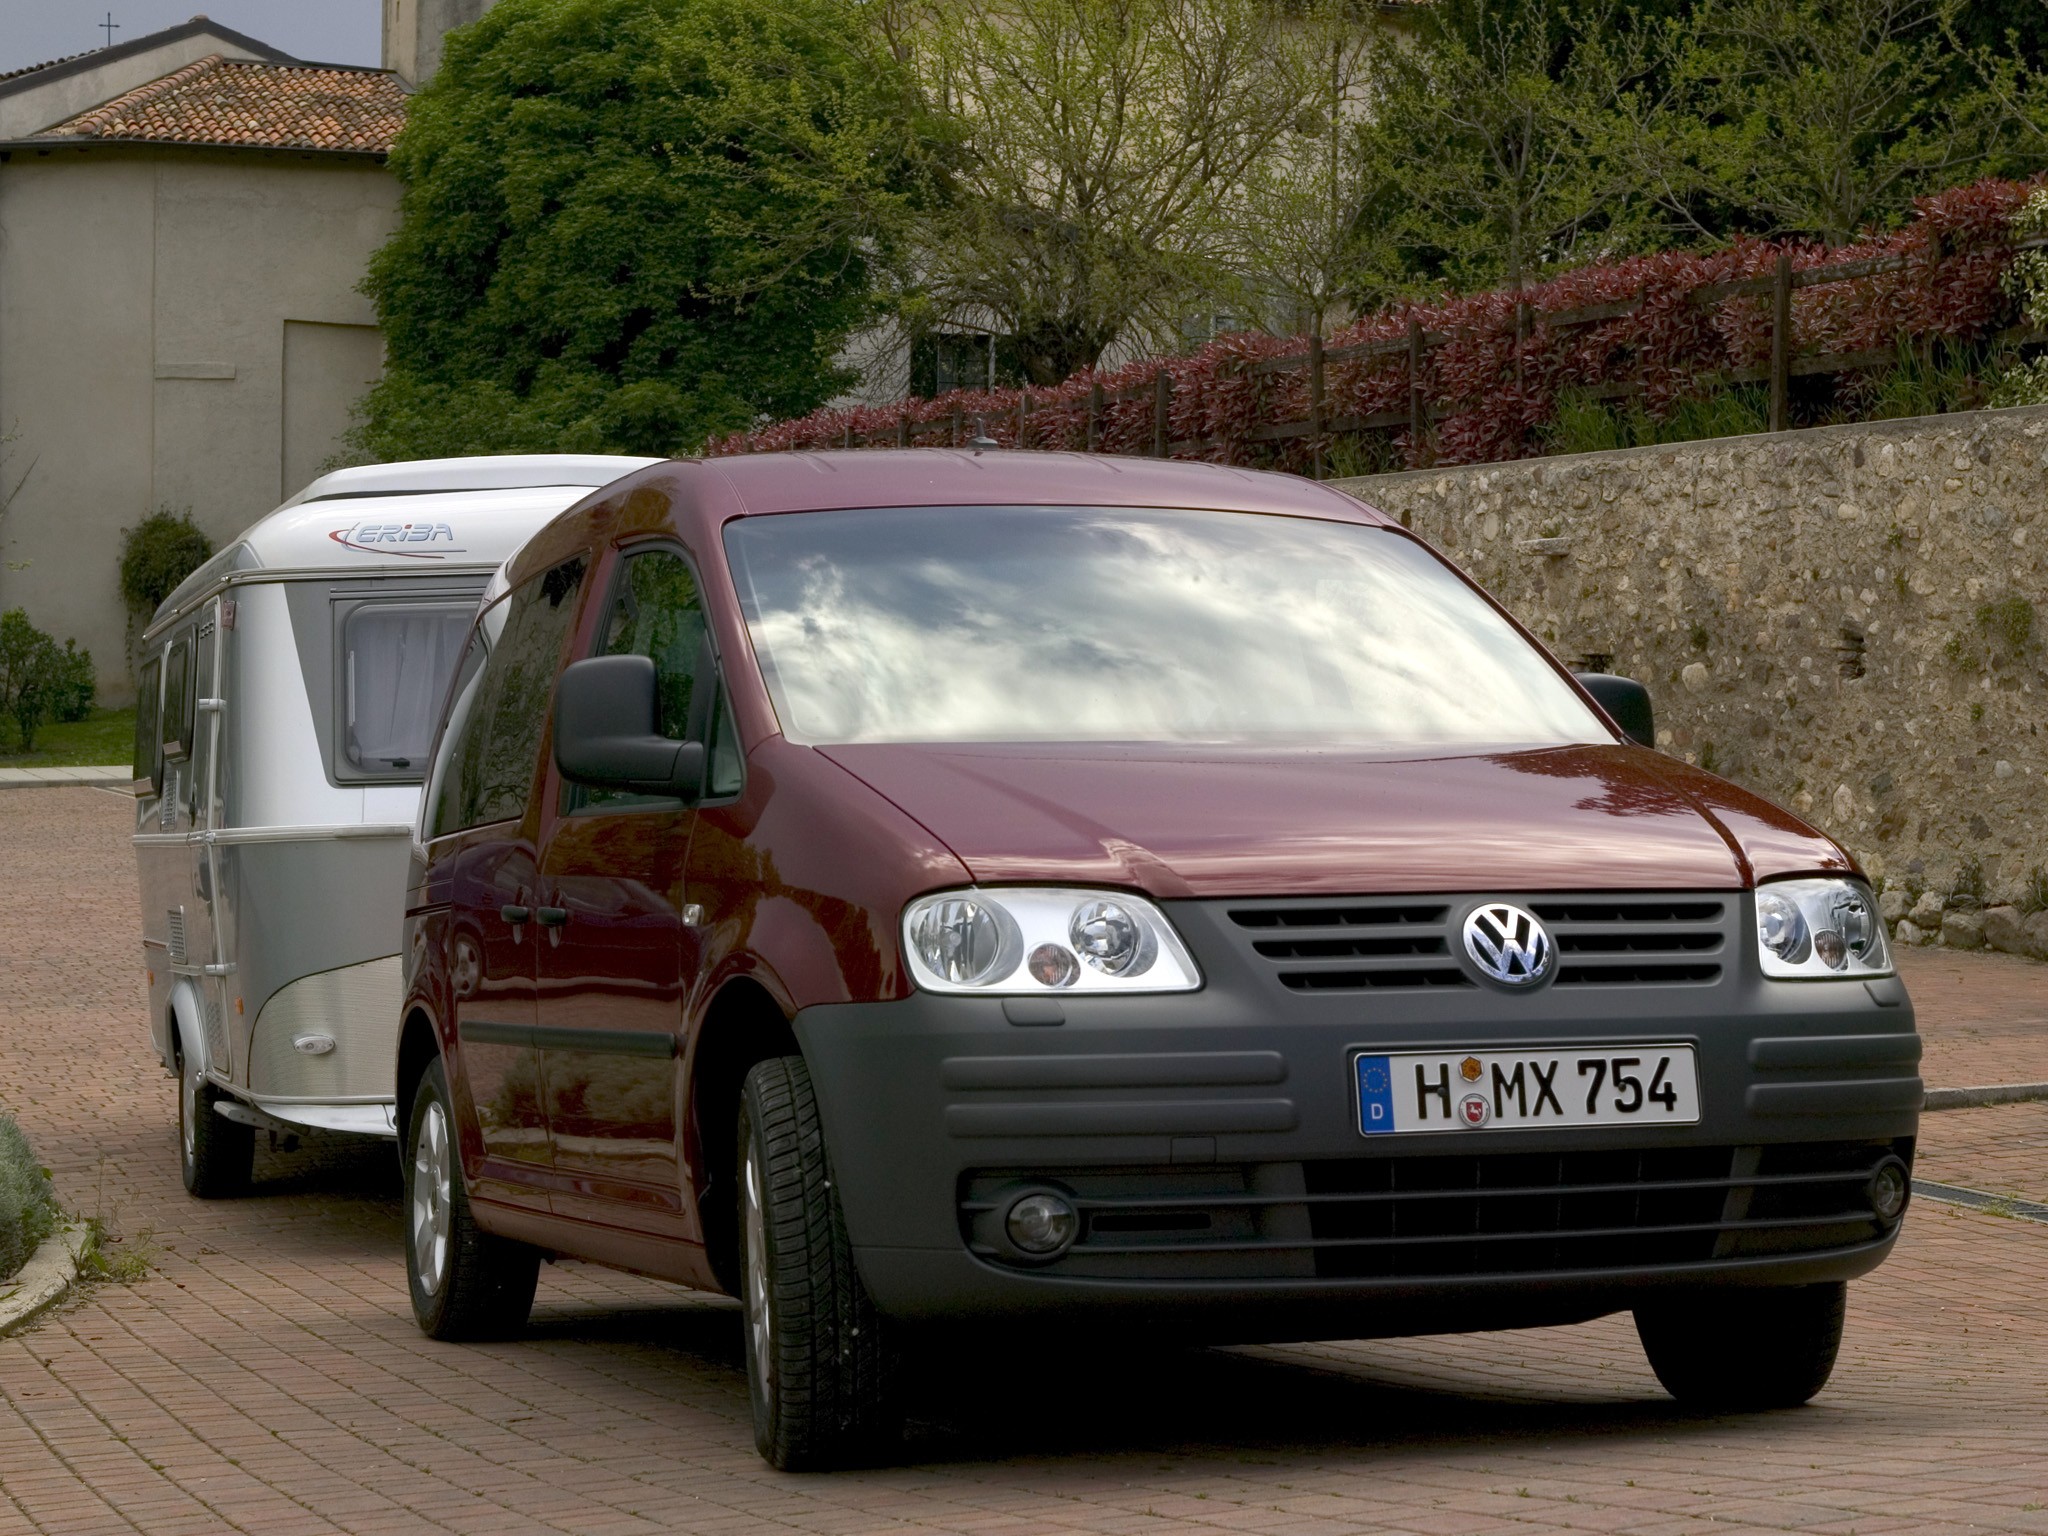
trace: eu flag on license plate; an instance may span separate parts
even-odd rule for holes
[[[1355,1059],[1358,1084],[1360,1129],[1364,1134],[1391,1133],[1396,1129],[1394,1121],[1394,1103],[1390,1061],[1388,1057],[1362,1055]]]

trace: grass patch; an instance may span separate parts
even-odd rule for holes
[[[15,1274],[58,1223],[58,1211],[47,1170],[38,1164],[29,1144],[12,1117],[0,1113],[0,1281]]]
[[[111,1234],[102,1218],[96,1216],[85,1219],[86,1232],[79,1254],[79,1272],[85,1278],[120,1284],[131,1284],[146,1278],[157,1253],[153,1230],[145,1228],[132,1243]]]
[[[1745,435],[1768,429],[1768,394],[1754,386],[1743,386],[1680,399],[1664,418],[1653,417],[1639,404],[1622,405],[1595,400],[1580,392],[1567,390],[1559,394],[1555,416],[1537,432],[1546,453],[1572,454],[1688,442]]]
[[[131,709],[95,709],[82,721],[70,723],[47,722],[36,732],[36,750],[24,754],[15,749],[17,739],[11,722],[0,722],[0,767],[58,767],[126,764],[132,761],[134,749],[135,711]]]

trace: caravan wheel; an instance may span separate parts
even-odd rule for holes
[[[183,1182],[189,1193],[200,1198],[219,1198],[244,1193],[249,1186],[254,1154],[254,1127],[227,1120],[214,1110],[218,1091],[208,1082],[195,1056],[180,1048],[177,1058],[179,1139]]]

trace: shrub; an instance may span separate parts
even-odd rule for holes
[[[51,715],[58,723],[74,723],[85,720],[92,710],[96,694],[96,677],[91,653],[77,646],[75,639],[67,638],[62,651],[56,656],[51,691]]]
[[[69,638],[60,649],[52,637],[32,624],[24,609],[17,608],[0,615],[0,714],[14,721],[20,751],[33,751],[36,731],[50,718],[68,722],[83,719],[91,710],[94,693],[94,671],[91,655]]]
[[[1973,855],[1959,865],[1946,900],[1949,909],[1978,910],[1986,906],[1987,890],[1985,874],[1981,861]]]
[[[1791,298],[1799,351],[1844,359],[1916,344],[1944,358],[1972,356],[2012,316],[2013,220],[2030,196],[2048,209],[2048,196],[2031,183],[1987,181],[1918,199],[1910,226],[1836,247],[1740,240],[1717,252],[1659,252],[1567,271],[1538,285],[1387,307],[1328,337],[1328,350],[1371,347],[1327,364],[1323,419],[1397,421],[1390,434],[1407,464],[1500,462],[1568,443],[1579,449],[1636,440],[1669,441],[1752,430],[1763,423],[1761,392],[1713,387],[1715,376],[1757,377],[1771,357],[1772,300],[1768,292],[1701,297],[1710,286],[1768,283],[1782,251],[1795,272],[1870,261],[1876,272],[1796,289]],[[887,406],[828,410],[713,442],[712,453],[827,447],[951,444],[972,435],[978,421],[1001,446],[1096,448],[1114,454],[1147,454],[1155,443],[1154,386],[1161,373],[1171,382],[1169,434],[1184,455],[1225,463],[1304,470],[1318,447],[1310,437],[1259,437],[1261,426],[1309,420],[1308,340],[1245,333],[1221,338],[1186,356],[1146,359],[1112,371],[1084,372],[1046,390],[966,390]],[[1892,410],[1963,390],[1964,378],[1919,366],[1890,374],[1874,392]],[[1407,345],[1411,322],[1431,339],[1415,383],[1436,418],[1419,442],[1410,439]],[[1625,416],[1588,398],[1588,393],[1623,377],[1640,388]]]
[[[120,587],[133,618],[144,624],[174,589],[213,554],[212,540],[192,522],[190,508],[174,512],[168,505],[123,532],[123,548],[120,563]]]
[[[38,1165],[29,1144],[12,1117],[0,1113],[0,1281],[14,1274],[56,1226],[58,1212],[47,1171]]]

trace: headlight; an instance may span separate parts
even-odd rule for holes
[[[947,891],[920,898],[906,908],[903,919],[904,946],[914,980],[922,990],[951,993],[1046,995],[1068,993],[1189,991],[1201,987],[1201,976],[1180,937],[1153,902],[1124,893],[1060,888],[1004,888]]]
[[[1759,887],[1756,895],[1757,941],[1764,975],[1792,979],[1860,978],[1892,974],[1883,925],[1869,889],[1858,881],[1833,879],[1782,880]]]

